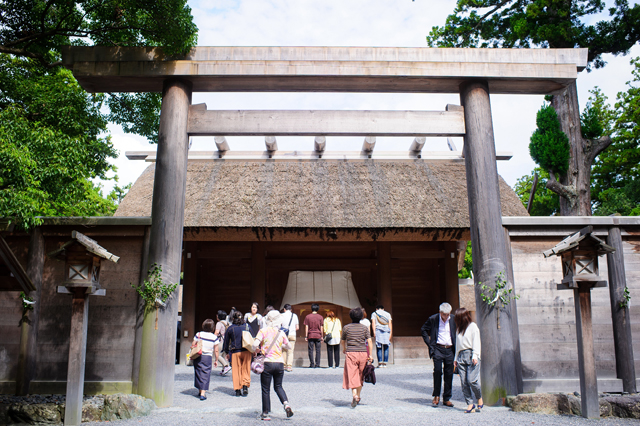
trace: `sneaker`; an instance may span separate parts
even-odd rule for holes
[[[267,413],[261,413],[260,418],[260,420],[266,421],[270,421],[271,419],[270,415]]]
[[[294,413],[293,412],[290,406],[288,404],[284,406],[284,409],[286,413],[287,417],[288,418],[292,417]]]
[[[231,371],[231,367],[229,366],[225,366],[222,371],[221,374],[221,375],[225,376],[227,374]]]

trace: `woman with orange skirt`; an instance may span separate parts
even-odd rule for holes
[[[355,408],[361,399],[361,392],[363,384],[363,372],[367,363],[373,361],[371,354],[372,344],[371,335],[368,327],[359,323],[363,317],[363,309],[358,307],[351,310],[350,315],[352,323],[343,326],[341,339],[342,339],[344,346],[345,361],[343,379],[343,389],[352,389],[352,398],[351,407]]]
[[[228,358],[232,363],[232,379],[235,392],[235,396],[248,396],[248,388],[250,387],[251,375],[251,368],[252,355],[248,350],[242,347],[242,333],[245,329],[241,312],[237,311],[233,314],[232,321],[232,325],[226,330],[223,348]]]

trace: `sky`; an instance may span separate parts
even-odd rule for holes
[[[428,47],[425,38],[433,26],[443,25],[447,16],[455,8],[455,1],[428,0],[189,0],[197,27],[199,46],[370,46],[393,47]],[[193,103],[206,103],[209,109],[249,110],[254,109],[409,110],[444,110],[446,103],[460,104],[459,95],[408,94],[296,93],[193,93]],[[535,129],[535,117],[544,97],[536,95],[491,95],[492,112],[496,149],[513,153],[511,161],[498,161],[498,172],[512,187],[521,176],[530,173],[535,166],[528,153],[529,138]],[[606,55],[607,67],[580,74],[577,82],[581,109],[587,104],[590,89],[598,85],[613,103],[617,93],[624,90],[631,77],[630,58],[640,56],[640,46],[636,45],[627,56]],[[121,156],[112,162],[117,166],[120,187],[136,180],[149,163],[127,160],[125,151],[150,151],[156,148],[141,137],[123,133],[119,126],[110,125],[113,143]],[[363,138],[327,137],[327,151],[361,150]],[[264,150],[264,137],[227,137],[232,150]],[[313,137],[278,137],[279,150],[313,150]],[[375,149],[382,151],[407,151],[413,138],[379,138]],[[422,151],[448,151],[446,138],[430,138]],[[194,138],[191,150],[216,150],[213,138]],[[107,194],[114,185],[114,181],[104,181],[104,189]],[[462,139],[454,139],[457,149],[462,150]]]

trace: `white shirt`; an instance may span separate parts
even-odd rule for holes
[[[199,339],[203,341],[202,348],[202,355],[212,356],[214,352],[214,345],[217,345],[219,342],[219,338],[214,333],[201,331],[194,336],[194,343]]]
[[[293,313],[292,311],[286,310],[284,314],[282,314],[282,328],[288,328],[289,332],[288,336],[295,338],[296,334],[296,328],[299,324],[299,320],[297,314]],[[289,323],[290,319],[291,321],[290,326]]]
[[[480,332],[478,326],[473,322],[471,322],[463,334],[457,334],[456,341],[456,353],[454,358],[457,362],[458,355],[460,351],[468,349],[472,349],[472,359],[480,361],[481,349]]]
[[[452,345],[449,321],[449,319],[445,322],[442,321],[442,317],[438,314],[439,320],[439,325],[437,341],[436,343],[441,345],[450,346]]]

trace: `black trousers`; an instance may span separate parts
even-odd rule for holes
[[[333,367],[334,365],[334,358],[335,360],[335,366],[338,367],[340,366],[340,351],[341,345],[339,344],[335,345],[331,345],[327,344],[327,348],[328,362],[329,367]]]
[[[272,379],[273,377],[274,389],[282,404],[283,403],[288,400],[282,385],[284,374],[284,364],[279,362],[264,362],[264,370],[261,376],[262,404],[262,413],[269,413],[271,410],[270,395],[270,390]]]
[[[308,353],[310,362],[310,366],[319,366],[321,358],[321,339],[314,339],[308,338]],[[314,351],[315,353],[315,363],[314,360]]]
[[[433,375],[434,385],[433,396],[440,396],[443,372],[443,364],[444,366],[444,391],[442,396],[444,402],[449,401],[452,396],[452,388],[453,372],[454,368],[453,364],[454,360],[454,353],[453,348],[444,348],[436,345],[433,358],[434,368]]]

